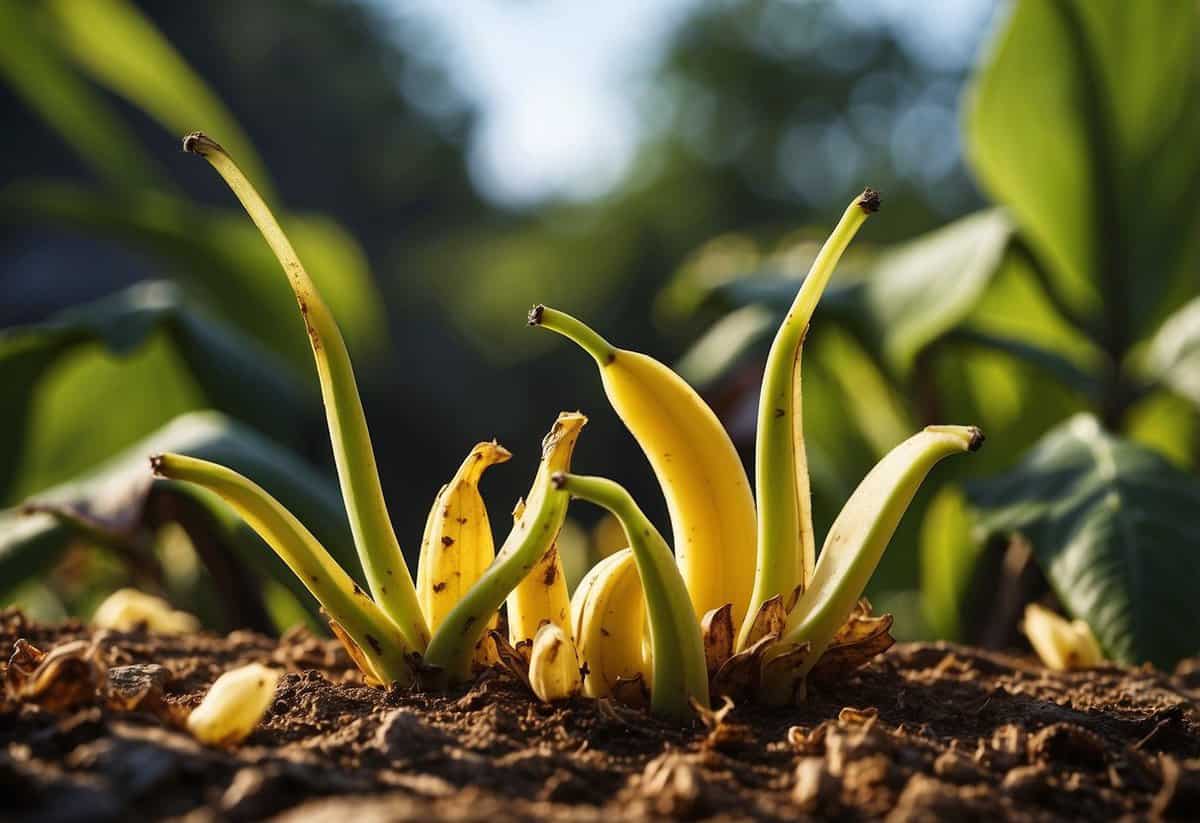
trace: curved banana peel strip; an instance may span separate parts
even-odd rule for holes
[[[952,454],[977,450],[983,442],[983,435],[977,428],[962,426],[930,426],[897,446],[872,469],[857,488],[832,525],[822,550],[811,585],[801,596],[788,618],[781,640],[786,643],[810,642],[812,652],[804,664],[791,672],[794,677],[803,678],[826,650],[853,610],[877,565],[901,518],[923,480],[936,463]]]
[[[581,669],[574,644],[560,626],[548,622],[539,629],[533,641],[529,669],[529,684],[539,699],[548,703],[566,699],[578,695],[582,687]]]
[[[1063,671],[1087,668],[1104,665],[1105,658],[1094,635],[1087,623],[1079,619],[1069,620],[1037,604],[1029,604],[1024,613],[1022,628],[1038,656],[1049,669]]]
[[[732,602],[735,622],[741,623],[753,587],[756,520],[754,502],[746,472],[729,436],[715,414],[690,385],[662,363],[643,354],[614,347],[576,318],[548,307],[536,306],[529,314],[529,324],[554,330],[577,343],[596,360],[609,402],[643,450],[660,483],[668,507],[675,543],[676,559],[698,619],[710,610]]]
[[[560,490],[608,509],[622,522],[633,555],[644,595],[651,644],[650,667],[652,671],[651,696],[652,711],[659,716],[684,719],[693,715],[692,701],[707,709],[709,705],[708,682],[704,648],[699,624],[681,574],[665,541],[623,487],[605,478],[557,473],[553,484]]]
[[[502,603],[549,549],[566,516],[567,498],[552,488],[551,478],[554,474],[567,470],[581,429],[586,424],[586,417],[577,413],[561,413],[544,441],[541,461],[532,486],[516,522],[493,562],[450,612],[434,634],[425,653],[424,665],[439,670],[438,678],[461,683],[469,678],[474,651]]]
[[[635,559],[631,549],[625,548],[604,559],[590,570],[581,582],[571,601],[571,629],[584,670],[583,684],[584,694],[596,698],[614,696],[622,682],[645,677],[648,672],[643,654],[642,641],[646,624],[644,597]]]
[[[411,577],[388,516],[372,446],[350,359],[339,327],[268,206],[226,151],[216,142],[198,131],[183,138],[183,150],[203,156],[227,183],[261,233],[286,273],[307,329],[316,364],[341,488],[355,544],[372,594],[382,610],[395,622],[411,647],[422,652],[430,638]]]
[[[814,572],[816,547],[812,524],[810,483],[803,437],[801,393],[801,353],[809,322],[843,252],[869,216],[880,208],[879,194],[868,188],[847,207],[841,220],[816,257],[769,351],[760,392],[756,438],[756,481],[758,518],[756,575],[748,612],[739,632],[738,649],[752,645],[751,630],[758,608],[771,597],[807,587]]]
[[[454,477],[437,496],[427,521],[418,571],[418,598],[430,631],[436,631],[455,604],[481,576],[494,559],[495,552],[491,527],[478,485],[483,474],[489,467],[509,460],[512,454],[496,441],[478,443],[464,460]]]
[[[152,469],[157,476],[192,483],[212,491],[224,499],[277,554],[359,648],[369,664],[363,674],[383,682],[411,683],[414,678],[408,657],[415,651],[397,626],[345,572],[300,521],[258,485],[230,469],[211,462],[174,454],[162,454],[151,459]]]

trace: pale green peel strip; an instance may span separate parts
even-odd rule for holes
[[[856,489],[832,525],[823,547],[810,587],[805,591],[789,616],[782,640],[786,643],[811,642],[810,653],[800,674],[805,674],[818,660],[861,596],[900,520],[927,474],[937,462],[950,455],[978,449],[984,438],[977,428],[963,426],[930,426],[897,446],[872,469]]]
[[[428,643],[428,631],[411,577],[388,515],[370,438],[349,355],[338,326],[268,206],[221,146],[200,132],[186,136],[183,149],[203,156],[226,181],[266,240],[285,271],[304,318],[317,367],[342,492],[356,547],[372,594],[382,610],[394,620],[412,648],[423,651]]]
[[[259,486],[236,472],[211,462],[174,454],[165,454],[152,459],[152,467],[159,476],[198,485],[219,495],[258,533],[287,565],[327,612],[359,646],[380,680],[408,685],[413,679],[407,656],[413,649],[394,624],[339,566],[311,533],[291,513]]]
[[[448,615],[434,634],[428,646],[424,661],[428,666],[438,668],[450,682],[463,682],[469,678],[474,650],[502,603],[552,545],[565,520],[568,502],[566,496],[555,492],[551,485],[552,474],[568,469],[580,430],[586,422],[584,415],[564,413],[560,416],[543,444],[543,457],[522,511],[494,561]]]
[[[709,706],[708,681],[702,636],[687,589],[668,545],[623,487],[606,478],[561,474],[555,477],[555,484],[572,496],[589,501],[608,510],[621,522],[634,555],[644,594],[650,631],[652,680],[651,699],[652,710],[656,715],[684,720],[693,714],[692,699],[705,708]]]
[[[879,209],[879,197],[869,188],[849,205],[838,224],[818,254],[774,340],[767,359],[760,393],[756,445],[756,490],[758,519],[757,565],[753,595],[739,634],[738,649],[743,648],[745,639],[762,604],[775,595],[788,595],[799,586],[807,587],[815,566],[815,541],[812,524],[810,484],[803,437],[800,385],[800,357],[809,322],[842,254],[870,214]]]

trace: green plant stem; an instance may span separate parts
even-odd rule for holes
[[[804,447],[800,390],[800,357],[809,322],[843,252],[871,213],[879,209],[879,196],[868,188],[848,206],[837,226],[819,252],[773,342],[767,358],[759,402],[756,447],[756,491],[758,520],[756,577],[752,597],[740,631],[738,647],[742,648],[753,621],[764,602],[776,595],[788,596],[798,587],[807,586],[814,570],[816,551],[812,525],[810,484]]]
[[[198,132],[184,138],[184,150],[203,156],[226,181],[266,240],[284,270],[296,298],[307,329],[318,372],[339,479],[354,540],[372,595],[384,612],[396,623],[411,647],[423,652],[430,638],[411,577],[386,508],[371,441],[352,366],[340,329],[268,206],[228,154],[216,142]]]
[[[410,683],[413,677],[407,656],[414,650],[395,625],[338,565],[314,536],[290,512],[258,485],[230,469],[211,462],[174,454],[164,454],[151,459],[154,472],[159,476],[198,485],[219,495],[261,536],[358,646],[374,671],[369,672],[385,682]]]
[[[574,497],[589,501],[610,511],[621,523],[632,549],[644,593],[651,640],[652,668],[651,703],[654,714],[679,719],[691,717],[693,700],[705,708],[709,705],[707,670],[701,632],[685,584],[667,544],[624,488],[606,478],[556,473],[553,484]]]

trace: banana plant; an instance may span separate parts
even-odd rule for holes
[[[629,555],[614,555],[579,587],[572,608],[589,694],[610,695],[650,672],[650,704],[661,714],[685,714],[687,705],[704,705],[708,692],[742,694],[774,704],[799,698],[813,668],[846,669],[891,646],[890,617],[873,618],[860,597],[918,487],[936,462],[952,454],[979,449],[983,434],[971,426],[930,426],[893,448],[863,480],[830,529],[818,558],[814,536],[801,404],[801,353],[809,322],[843,252],[870,215],[879,210],[880,196],[869,188],[851,202],[812,265],[774,339],[766,364],[758,408],[755,497],[731,439],[710,407],[677,373],[645,354],[617,348],[575,317],[539,304],[529,314],[529,324],[556,332],[578,344],[596,362],[610,403],[643,450],[660,483],[670,513],[677,566],[669,574],[662,564],[666,544],[623,490],[598,479],[564,477],[563,489],[609,508],[624,525],[641,585],[631,586]],[[645,625],[651,638],[647,649],[637,628]]]

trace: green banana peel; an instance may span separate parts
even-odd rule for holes
[[[418,602],[417,593],[388,515],[366,422],[351,362],[340,329],[272,212],[234,161],[217,142],[197,131],[183,138],[183,150],[204,157],[228,184],[280,262],[296,298],[307,329],[316,364],[340,483],[355,543],[371,593],[380,607],[396,623],[410,647],[424,651],[430,635]]]
[[[848,206],[837,226],[819,252],[769,350],[760,393],[756,440],[757,563],[753,593],[739,632],[737,648],[744,650],[753,621],[765,601],[777,595],[789,595],[794,589],[807,587],[814,573],[816,547],[812,524],[810,483],[803,437],[800,368],[803,343],[812,315],[845,249],[869,216],[880,208],[879,194],[868,188]]]
[[[416,651],[396,625],[360,588],[333,559],[312,534],[291,513],[259,486],[233,470],[211,462],[175,454],[164,454],[151,458],[152,470],[160,477],[195,484],[218,494],[266,541],[358,648],[369,669],[363,673],[384,683],[396,682],[408,686],[413,680],[412,658]]]
[[[985,439],[979,429],[971,426],[929,426],[893,449],[870,471],[851,496],[832,525],[824,543],[812,580],[788,616],[780,641],[780,647],[808,643],[810,648],[801,666],[788,667],[788,676],[799,681],[816,664],[834,636],[855,607],[903,515],[923,480],[936,463],[953,454],[978,450]],[[767,683],[768,702],[779,702],[769,693],[791,688],[793,684]],[[768,653],[768,664],[773,655]]]
[[[553,478],[554,486],[576,498],[589,501],[610,511],[622,524],[635,559],[644,594],[651,644],[650,667],[652,671],[651,707],[654,714],[672,719],[686,719],[694,714],[693,702],[706,710],[709,706],[708,673],[700,626],[692,607],[690,596],[666,542],[622,486],[606,478],[558,473]]]
[[[550,549],[565,519],[568,500],[551,486],[551,478],[555,473],[567,470],[581,429],[586,423],[586,417],[577,413],[561,413],[544,441],[541,462],[522,511],[494,561],[445,618],[434,634],[425,652],[424,663],[431,671],[431,679],[438,681],[463,682],[470,678],[474,649],[489,627],[489,622],[509,594]]]

